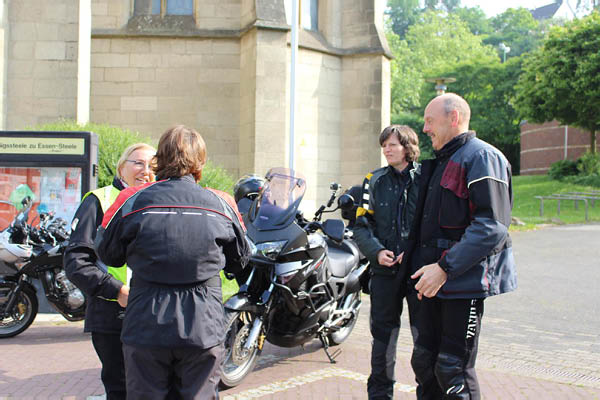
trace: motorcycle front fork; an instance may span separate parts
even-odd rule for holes
[[[1,314],[2,319],[9,317],[12,313],[13,309],[16,304],[23,286],[23,283],[26,279],[25,275],[21,275],[15,287],[10,293],[5,307],[2,316]]]

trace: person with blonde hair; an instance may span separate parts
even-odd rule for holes
[[[200,134],[191,128],[180,125],[167,130],[160,138],[154,166],[158,181],[141,187],[131,188],[122,192],[106,214],[96,240],[96,249],[100,258],[108,264],[122,264],[126,262],[133,272],[130,295],[120,302],[126,308],[122,336],[125,359],[128,400],[145,399],[164,399],[171,395],[179,399],[218,399],[217,386],[219,382],[225,330],[225,320],[219,272],[223,269],[232,274],[240,273],[249,259],[249,248],[239,214],[231,197],[198,185],[206,159],[206,146]]]
[[[146,143],[135,143],[126,148],[117,163],[116,174],[112,184],[92,191],[86,194],[74,216],[69,244],[64,256],[64,264],[67,277],[86,294],[87,301],[84,331],[91,332],[93,346],[102,364],[101,377],[108,400],[120,400],[126,398],[125,371],[120,337],[124,309],[116,300],[127,295],[129,288],[127,280],[127,268],[121,263],[108,266],[100,262],[97,258],[93,245],[97,229],[101,223],[106,211],[124,188],[138,186],[154,180],[154,173],[151,167],[151,162],[156,150]]]

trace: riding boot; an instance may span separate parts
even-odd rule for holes
[[[412,366],[418,386],[417,387],[417,399],[422,400],[438,400],[442,398],[442,392],[434,374],[435,354],[428,350],[420,346],[415,344],[413,350],[411,361]]]

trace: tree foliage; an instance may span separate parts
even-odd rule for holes
[[[417,21],[418,17],[422,11],[419,7],[419,0],[389,0],[388,3],[387,15],[389,16],[389,22],[392,31],[401,38],[404,38],[407,30],[412,25]]]
[[[456,65],[464,63],[487,62],[498,61],[498,56],[491,47],[483,45],[480,37],[472,34],[467,26],[458,16],[437,11],[427,11],[421,15],[418,22],[410,27],[404,41],[392,32],[388,32],[388,41],[395,57],[392,63],[392,112],[397,113],[418,110],[422,103],[422,92],[425,87],[425,79],[439,76]]]
[[[483,42],[491,45],[497,49],[500,43],[504,43],[511,48],[506,57],[517,57],[524,53],[531,51],[540,46],[544,34],[538,21],[534,19],[530,12],[524,8],[510,8],[504,12],[490,19],[490,23],[492,32]]]
[[[590,131],[590,150],[595,153],[595,133],[600,125],[600,52],[600,14],[595,12],[587,17],[569,22],[563,27],[554,27],[543,47],[532,53],[525,60],[522,74],[518,82],[515,104],[521,116],[535,122],[543,122],[555,119],[561,123],[576,126]]]
[[[483,35],[484,41],[486,36],[492,33],[492,26],[490,22],[483,10],[478,6],[474,7],[459,7],[454,10],[453,13],[466,23],[470,31],[475,35]]]
[[[495,62],[485,62],[467,63],[456,66],[453,70],[448,71],[448,75],[456,77],[457,81],[452,84],[452,91],[460,95],[467,100],[471,108],[470,129],[475,130],[478,137],[490,143],[502,151],[510,162],[515,173],[519,173],[520,153],[520,121],[518,113],[510,103],[515,94],[515,85],[521,72],[521,58],[512,58],[505,63]]]
[[[421,15],[427,11],[431,11],[438,10],[448,12],[454,12],[460,8],[460,0],[425,0],[422,8],[420,0],[388,0],[386,13],[389,18],[391,28],[394,33],[403,39],[407,32],[409,27],[416,23]]]

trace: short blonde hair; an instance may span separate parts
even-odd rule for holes
[[[122,180],[123,178],[120,173],[120,170],[131,155],[134,152],[141,149],[149,150],[156,153],[156,149],[152,146],[146,143],[140,143],[136,143],[129,146],[124,150],[122,154],[117,163],[116,170],[116,177]]]

